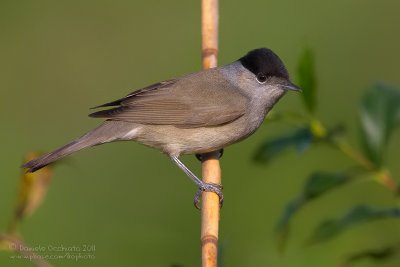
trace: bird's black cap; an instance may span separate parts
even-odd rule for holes
[[[284,78],[289,79],[288,71],[286,69],[283,63],[279,57],[271,50],[266,48],[259,48],[249,52],[243,57],[239,59],[243,66],[250,71],[256,75],[263,74],[268,77],[272,76]]]

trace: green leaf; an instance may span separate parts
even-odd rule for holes
[[[341,172],[334,173],[328,172],[314,172],[309,178],[304,187],[303,193],[305,198],[308,200],[315,198],[328,191],[349,181],[349,174]]]
[[[280,252],[283,252],[286,246],[286,244],[289,234],[290,228],[289,224],[291,219],[298,210],[302,207],[305,202],[304,198],[300,197],[299,197],[288,203],[280,218],[276,226],[275,233],[276,244]]]
[[[297,152],[302,153],[306,150],[313,144],[320,142],[332,143],[337,136],[341,135],[344,130],[343,126],[338,125],[327,130],[319,121],[313,120],[308,125],[298,128],[272,140],[268,140],[261,144],[256,151],[253,158],[256,162],[263,163],[269,162],[290,148],[295,148]]]
[[[305,49],[299,61],[298,68],[298,79],[299,79],[298,83],[302,91],[303,100],[306,107],[310,113],[314,113],[316,106],[316,81],[314,63],[314,55],[311,49]]]
[[[359,112],[359,121],[362,147],[366,156],[374,163],[376,167],[381,167],[383,160],[383,154],[390,137],[396,126],[400,125],[400,91],[391,86],[379,83],[367,90],[367,91],[362,99]]]
[[[350,175],[345,173],[315,172],[309,177],[304,186],[303,192],[301,192],[300,196],[291,201],[286,207],[281,216],[277,224],[275,232],[276,234],[276,240],[278,248],[281,252],[284,250],[289,233],[289,224],[291,220],[295,213],[299,211],[301,207],[310,201],[328,191],[346,183],[346,182],[350,181]]]
[[[365,259],[369,259],[377,262],[379,261],[383,261],[391,258],[395,255],[399,253],[400,249],[400,243],[396,244],[395,244],[387,246],[383,248],[366,250],[355,253],[352,254],[346,257],[343,262],[340,266],[349,266],[350,264],[358,262]]]
[[[344,231],[350,228],[363,223],[380,219],[389,218],[400,218],[400,208],[376,208],[364,205],[360,205],[355,207],[342,217],[337,219],[327,220],[320,224],[315,230],[308,242],[308,244],[313,244],[327,241],[335,237],[340,234]]]
[[[281,137],[279,137],[273,140],[264,142],[258,149],[255,154],[254,159],[259,162],[267,162],[273,159],[286,150],[291,147],[296,147],[297,151],[302,152],[308,148],[313,140],[313,135],[311,131],[308,127],[303,128],[298,128],[294,131],[287,134]]]

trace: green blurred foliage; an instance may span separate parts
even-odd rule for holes
[[[302,90],[302,96],[305,105],[309,112],[314,113],[316,108],[316,84],[315,69],[314,62],[315,64],[314,56],[312,50],[309,48],[305,49],[299,61],[298,68],[297,73],[298,71],[298,81],[299,85]]]
[[[400,248],[400,243],[396,243],[379,249],[372,249],[366,250],[359,252],[353,253],[347,256],[346,257],[339,265],[340,267],[353,266],[355,263],[360,262],[364,260],[371,260],[375,262],[375,263],[379,263],[383,261],[385,261],[393,257],[399,252]]]
[[[325,172],[317,171],[312,173],[305,183],[302,191],[299,196],[295,197],[286,207],[277,224],[276,231],[277,245],[281,254],[286,247],[286,243],[288,238],[289,230],[289,225],[292,218],[303,206],[316,198],[329,191],[345,184],[351,180],[352,176],[348,173],[336,172],[337,173],[329,172]]]
[[[312,132],[309,128],[299,128],[292,132],[288,133],[283,136],[276,138],[272,140],[268,140],[260,146],[255,154],[254,159],[259,162],[268,162],[276,158],[280,154],[286,150],[291,147],[295,147],[298,152],[302,152],[308,148],[314,140]]]
[[[69,141],[95,126],[99,121],[87,118],[88,108],[117,98],[149,84],[200,69],[200,3],[195,1],[95,1],[5,0],[0,2],[0,108],[2,151],[0,155],[1,166],[0,207],[0,229],[5,229],[15,201],[21,156],[30,149],[48,151]],[[192,198],[196,189],[178,169],[162,154],[136,144],[121,142],[80,152],[58,166],[47,196],[41,207],[20,229],[31,247],[74,246],[95,245],[94,259],[66,260],[50,260],[55,266],[198,266],[200,262],[199,238],[200,216],[192,207]],[[235,60],[251,49],[264,46],[272,49],[285,61],[293,80],[297,80],[296,65],[305,45],[311,45],[315,55],[319,90],[316,96],[319,118],[328,122],[341,122],[352,126],[356,120],[357,104],[365,88],[375,80],[386,80],[396,85],[400,84],[398,73],[400,37],[394,33],[398,31],[400,2],[392,1],[336,1],[332,2],[310,1],[256,1],[221,2],[219,63],[224,64]],[[256,165],[249,159],[262,141],[280,134],[289,127],[268,121],[258,132],[246,141],[226,149],[222,162],[224,187],[226,201],[222,211],[220,240],[224,247],[223,266],[280,266],[282,258],[275,248],[273,228],[286,203],[302,186],[304,178],[317,167],[327,170],[345,169],[353,163],[337,152],[318,146],[301,155],[289,153],[265,166]],[[368,184],[362,184],[356,191],[344,188],[308,204],[293,221],[298,227],[293,227],[283,263],[287,266],[331,266],[340,256],[359,249],[380,248],[396,240],[400,233],[400,226],[390,221],[380,221],[358,227],[321,246],[301,247],[319,220],[349,209],[357,202],[373,201],[378,206],[392,206],[396,199]],[[399,135],[395,132],[386,152],[385,162],[395,176],[399,176]],[[273,110],[280,113],[297,113],[302,110],[301,95],[292,93],[286,96]],[[0,266],[33,266],[29,261],[10,258],[10,254],[0,253]],[[199,162],[192,157],[184,157],[185,161],[196,173],[200,173]],[[398,266],[399,256],[393,256],[381,266]],[[350,140],[357,140],[357,131],[351,127],[347,131]],[[376,266],[369,262],[361,262],[363,267]]]
[[[374,163],[377,168],[381,167],[383,163],[384,152],[386,151],[386,147],[395,128],[400,126],[400,120],[398,117],[400,110],[400,91],[392,86],[381,83],[378,83],[369,89],[362,99],[360,109],[360,131],[363,150],[369,159]]]
[[[400,188],[399,183],[391,174],[388,168],[383,165],[384,154],[390,137],[399,123],[397,116],[400,105],[400,89],[378,83],[364,93],[359,112],[359,123],[364,154],[360,152],[349,144],[342,132],[342,126],[327,131],[322,122],[314,115],[315,109],[315,97],[317,90],[315,83],[316,73],[314,67],[315,62],[312,51],[308,47],[303,53],[299,61],[298,76],[299,81],[304,87],[303,103],[305,108],[311,116],[299,114],[296,116],[274,115],[272,119],[276,122],[285,122],[289,118],[297,124],[295,130],[288,131],[272,139],[268,139],[256,150],[254,160],[260,163],[268,163],[286,149],[291,146],[297,147],[297,152],[302,153],[307,148],[319,142],[329,144],[354,161],[354,165],[348,172],[332,172],[314,171],[307,180],[301,193],[290,202],[283,211],[276,228],[276,243],[279,251],[282,255],[285,251],[290,231],[290,224],[295,214],[306,204],[329,191],[347,183],[358,176],[373,176],[373,180],[386,187],[392,195],[399,197]],[[400,209],[396,207],[392,208],[375,208],[362,204],[353,208],[339,219],[333,220],[326,220],[319,224],[307,242],[309,244],[315,244],[332,239],[350,227],[369,221],[393,217],[400,218]],[[370,255],[368,251],[348,259],[345,264],[365,257],[376,258],[383,260],[390,257],[384,252]]]
[[[315,230],[312,234],[308,241],[308,244],[315,244],[321,242],[330,240],[349,228],[365,222],[388,218],[400,218],[400,208],[377,208],[364,205],[358,205],[352,209],[342,217],[338,219],[327,220],[321,223]]]

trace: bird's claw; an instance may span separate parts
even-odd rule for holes
[[[201,209],[199,204],[203,192],[213,192],[217,194],[219,198],[219,202],[220,208],[222,208],[224,199],[223,193],[222,192],[223,186],[218,184],[212,183],[205,183],[201,185],[197,191],[194,198],[194,206],[198,209],[200,210]]]

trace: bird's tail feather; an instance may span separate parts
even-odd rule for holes
[[[100,144],[109,142],[120,139],[128,132],[132,130],[134,126],[128,123],[124,123],[116,121],[107,121],[103,123],[103,124],[79,138],[59,148],[36,159],[30,161],[23,165],[22,168],[27,168],[27,172],[34,172],[46,166],[71,154],[78,151],[83,149]]]

